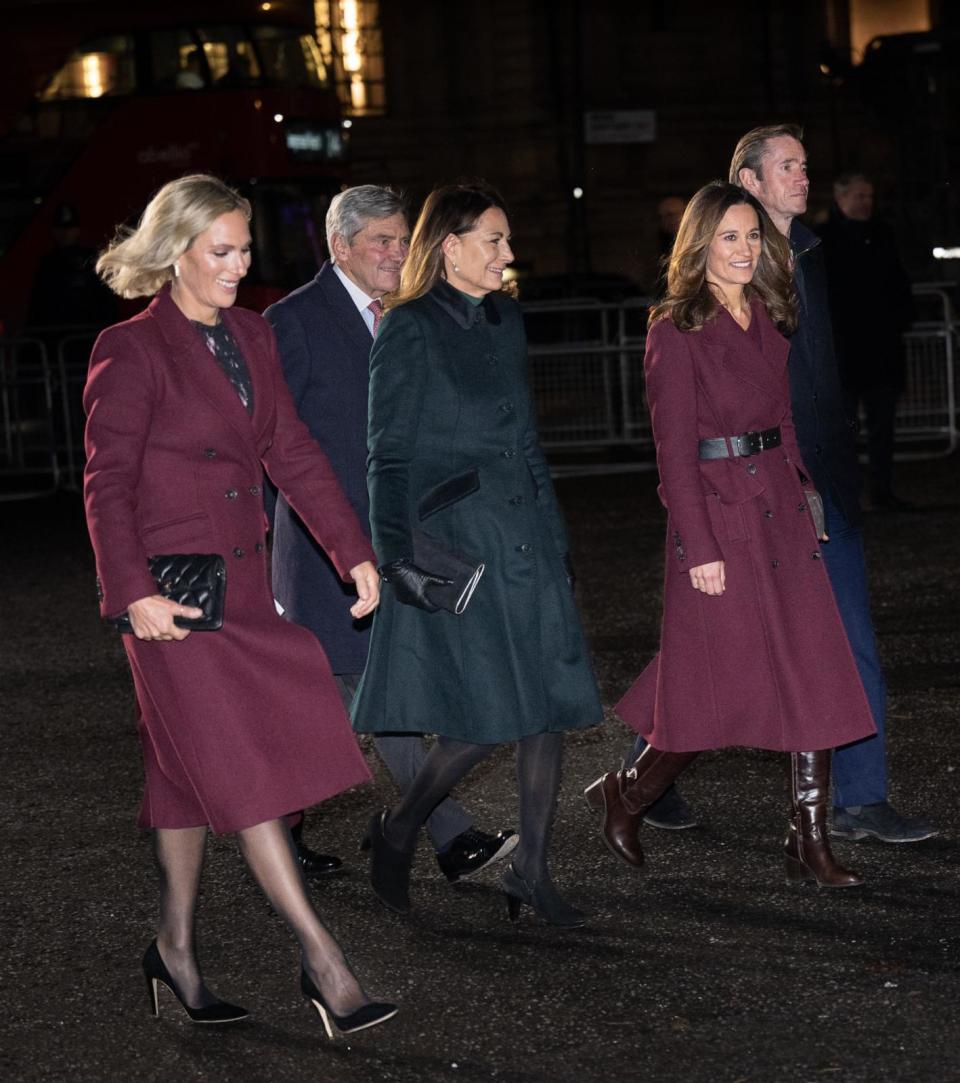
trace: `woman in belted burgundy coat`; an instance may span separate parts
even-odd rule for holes
[[[378,581],[369,544],[325,456],[299,420],[280,369],[272,332],[260,315],[230,308],[250,262],[249,203],[215,178],[197,175],[169,183],[151,201],[137,230],[102,254],[97,269],[115,291],[129,297],[159,293],[140,315],[104,331],[95,345],[83,401],[87,412],[85,501],[106,618],[127,613],[134,633],[123,638],[138,698],[146,783],[139,825],[154,829],[161,880],[160,925],[143,963],[156,1015],[158,983],[169,987],[195,1022],[233,1022],[247,1013],[214,997],[202,981],[194,950],[193,921],[207,829],[238,834],[240,849],[276,911],[292,926],[302,948],[302,991],[344,1031],[379,1023],[396,1009],[369,1003],[336,944],[309,903],[283,817],[369,778],[322,650],[312,634],[278,616],[270,589],[261,486],[264,468],[323,545],[343,578],[357,583],[356,616],[370,612],[378,602]],[[227,564],[224,623],[218,631],[190,631],[174,621],[201,615],[161,596],[148,568],[149,555],[220,553]]]
[[[821,886],[852,886],[861,880],[835,865],[826,840],[825,817],[831,748],[873,734],[874,724],[823,565],[812,510],[816,500],[802,464],[790,414],[786,338],[796,321],[786,246],[757,202],[734,185],[711,184],[697,193],[685,213],[670,264],[667,299],[652,313],[644,365],[661,482],[659,493],[668,513],[664,607],[660,650],[617,706],[618,713],[650,742],[630,769],[606,774],[585,791],[589,806],[603,813],[603,836],[613,851],[633,865],[643,863],[636,833],[647,810],[700,750],[739,745],[790,752],[793,811],[785,848],[790,880],[814,879]]]

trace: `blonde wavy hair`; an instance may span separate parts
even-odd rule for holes
[[[110,289],[124,298],[151,296],[174,277],[173,264],[189,249],[195,238],[223,214],[238,210],[249,220],[252,212],[249,201],[213,175],[193,174],[169,182],[159,189],[145,209],[136,228],[119,227],[116,238],[100,255],[96,264],[97,272]]]
[[[708,250],[726,212],[733,206],[744,205],[752,207],[757,213],[761,236],[760,256],[752,280],[745,288],[746,299],[757,296],[782,334],[792,334],[797,325],[797,305],[790,262],[790,250],[786,238],[777,230],[758,200],[737,185],[716,181],[701,188],[691,199],[684,213],[668,264],[666,297],[650,311],[649,324],[668,317],[680,331],[697,331],[720,310],[719,301],[705,278]]]

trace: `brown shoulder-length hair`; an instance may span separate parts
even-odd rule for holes
[[[757,199],[736,185],[715,181],[703,187],[692,197],[683,215],[668,265],[666,297],[650,311],[649,324],[668,317],[680,331],[697,331],[720,310],[718,299],[705,279],[708,250],[724,216],[731,207],[741,205],[751,206],[757,213],[761,235],[761,250],[754,276],[744,291],[748,299],[755,296],[763,303],[771,319],[782,333],[791,334],[797,327],[797,308],[790,262],[790,249],[786,239],[776,228]]]
[[[444,276],[444,269],[442,243],[450,233],[461,236],[474,230],[481,215],[493,206],[507,213],[506,203],[496,189],[482,181],[448,184],[437,188],[428,195],[413,230],[407,259],[403,267],[399,289],[384,300],[384,308],[394,308],[423,296]]]

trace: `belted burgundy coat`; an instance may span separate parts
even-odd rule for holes
[[[788,345],[757,300],[753,302],[751,327],[745,332],[724,309],[697,331],[681,332],[666,318],[649,329],[644,367],[660,475],[660,496],[668,515],[661,649],[616,707],[621,717],[655,747],[666,751],[693,751],[734,745],[796,751],[830,748],[873,734],[875,727],[827,577],[801,477],[804,473],[791,416],[787,367]],[[782,444],[751,456],[700,460],[698,441],[778,427],[782,431]],[[726,590],[721,596],[708,596],[692,587],[689,569],[718,560],[725,561]]]
[[[249,415],[215,358],[164,288],[142,313],[101,333],[94,347],[84,399],[87,414],[85,492],[87,518],[102,589],[102,615],[122,614],[130,603],[158,590],[147,569],[147,556],[168,553],[220,553],[227,565],[225,620],[220,631],[193,633],[182,642],[143,642],[128,634],[123,638],[137,693],[146,781],[140,826],[179,828],[208,824],[219,832],[234,831],[309,806],[369,778],[323,652],[313,633],[278,616],[270,587],[262,489],[264,468],[317,538],[344,580],[355,565],[373,558],[372,550],[324,455],[298,417],[283,378],[271,329],[259,315],[240,309],[225,310],[222,317],[246,360],[253,388],[253,414]]]

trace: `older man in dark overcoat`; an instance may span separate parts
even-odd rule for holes
[[[278,339],[284,373],[300,415],[327,454],[342,487],[363,525],[368,523],[369,507],[366,484],[368,371],[370,349],[382,315],[381,297],[397,288],[409,241],[409,228],[401,198],[390,189],[363,184],[336,195],[325,218],[329,258],[315,278],[264,312]],[[348,594],[323,551],[282,497],[276,507],[273,544],[273,582],[275,597],[288,618],[312,630],[324,647],[345,703],[350,704],[366,662],[370,621],[356,622],[342,612]],[[427,823],[441,869],[453,882],[507,855],[516,846],[517,834],[506,831],[489,834],[475,829],[472,817],[450,797],[435,809]],[[399,788],[404,789],[419,769],[426,751],[422,736],[380,735],[373,742]],[[293,828],[305,872],[316,875],[339,867],[339,859],[309,851],[301,839],[302,826]]]

